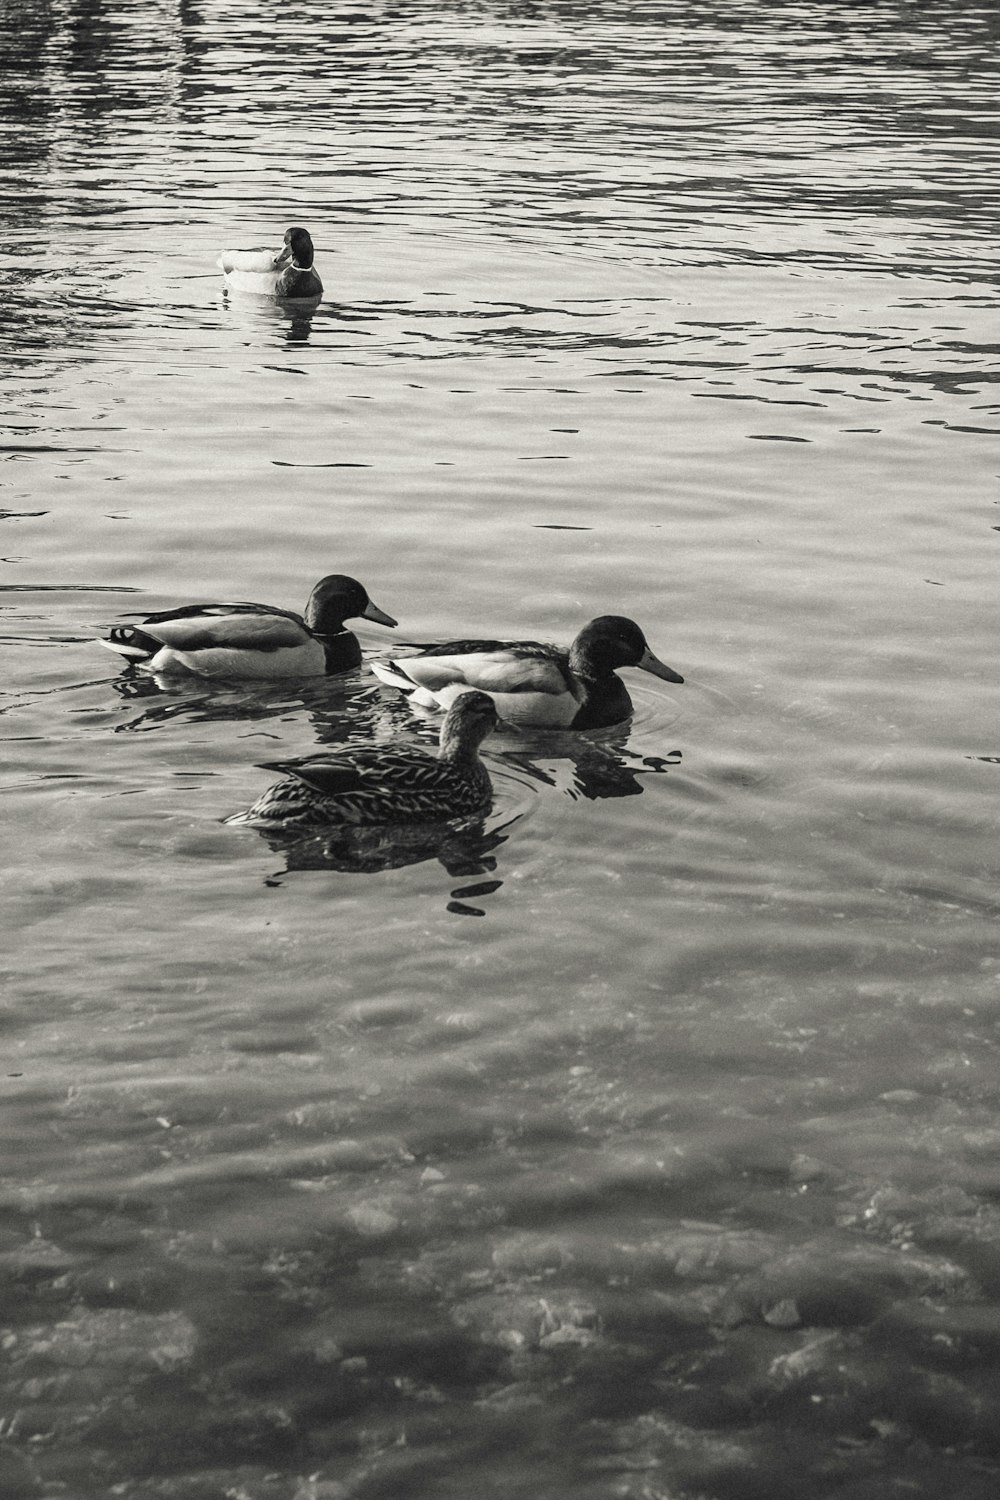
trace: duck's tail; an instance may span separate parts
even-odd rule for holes
[[[389,686],[402,690],[407,696],[409,702],[414,705],[430,709],[440,709],[443,705],[440,699],[435,693],[412,680],[398,663],[393,661],[369,663],[373,674],[382,682]],[[467,685],[463,685],[467,691]]]
[[[220,253],[216,263],[219,269],[228,274],[234,271],[258,273],[275,272],[277,256],[272,252],[261,249],[248,250],[232,249],[224,249]]]
[[[311,794],[308,787],[296,779],[291,777],[273,784],[248,808],[233,814],[222,820],[226,825],[247,826],[275,830],[293,829],[317,820],[322,821],[322,813],[317,814],[315,793]]]
[[[163,643],[137,627],[129,626],[120,626],[112,628],[107,637],[100,639],[99,643],[129,660],[138,662],[150,660],[161,648]]]
[[[369,663],[373,674],[382,682],[389,686],[401,689],[406,692],[412,692],[416,685],[411,679],[404,674],[394,661],[376,661]]]

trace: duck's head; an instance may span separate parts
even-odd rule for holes
[[[347,619],[361,618],[393,628],[399,623],[371,601],[364,587],[357,580],[345,575],[327,575],[316,584],[311,593],[305,609],[306,622],[315,635],[329,635],[341,632]]]
[[[490,732],[496,728],[499,717],[494,701],[488,694],[478,690],[469,690],[456,698],[448,710],[442,723],[440,734],[440,742],[443,749],[458,744],[466,748],[478,747]]]
[[[619,616],[603,616],[592,620],[574,639],[570,651],[572,669],[585,679],[605,677],[619,667],[638,667],[671,683],[683,683],[683,677],[658,659],[649,647],[641,630],[633,620]]]
[[[297,269],[307,270],[312,267],[314,258],[314,246],[310,235],[307,230],[301,227],[292,227],[287,230],[284,236],[284,245],[275,262],[276,269],[282,269],[290,264]]]

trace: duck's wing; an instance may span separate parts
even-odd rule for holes
[[[221,251],[216,265],[227,274],[233,272],[266,273],[275,272],[279,253],[262,249],[231,249]]]
[[[415,657],[393,659],[386,665],[393,675],[392,680],[376,669],[383,664],[373,663],[373,670],[385,681],[394,680],[393,685],[424,689],[433,694],[459,686],[494,693],[540,693],[563,694],[572,690],[565,656],[556,649],[535,643],[471,643],[453,643],[458,646],[473,645],[478,649],[448,652],[443,648]]]
[[[154,616],[144,622],[143,630],[164,645],[181,652],[208,650],[223,647],[238,650],[274,651],[284,648],[300,646],[311,639],[311,635],[299,617],[284,613],[216,609],[173,612],[164,617]]]
[[[364,789],[370,784],[362,766],[354,760],[341,757],[305,757],[297,760],[261,763],[260,768],[292,777],[322,795],[335,796]]]
[[[247,601],[229,601],[204,604],[194,604],[176,607],[142,616],[142,624],[156,624],[176,620],[206,617],[227,617],[238,614],[248,614],[269,617],[274,616],[292,620],[304,627],[304,620],[300,614],[273,606]]]
[[[323,796],[336,797],[350,793],[430,790],[438,786],[447,769],[440,761],[416,750],[388,750],[360,749],[354,752],[336,756],[314,756],[283,762],[261,763],[261,769],[273,770],[296,779]]]
[[[550,643],[527,640],[516,641],[504,640],[462,639],[422,646],[420,650],[420,656],[464,656],[483,653],[488,654],[502,653],[530,655],[546,658],[562,654],[560,648]]]

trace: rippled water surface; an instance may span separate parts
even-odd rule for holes
[[[993,1500],[1000,1488],[1000,965],[996,682],[998,12],[987,4],[705,0],[339,5],[201,0],[9,0],[3,9],[2,538],[4,793],[3,1185],[0,1189],[0,1490],[14,1500],[354,1500],[520,1496],[537,1500]],[[485,745],[497,800],[483,823],[272,844],[224,821],[274,779],[257,764],[343,743],[434,744],[435,727],[362,669],[331,679],[241,685],[143,678],[94,643],[120,617],[222,596],[300,608],[318,576],[356,574],[401,628],[358,627],[366,658],[416,642],[475,635],[568,639],[598,613],[632,615],[684,686],[628,671],[633,720],[589,735],[500,732]],[[214,263],[221,246],[276,244],[292,222],[311,228],[326,294],[315,308],[227,294]]]

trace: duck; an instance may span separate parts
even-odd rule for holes
[[[635,666],[673,684],[684,683],[681,675],[658,659],[649,647],[639,626],[627,617],[608,615],[592,619],[566,648],[535,641],[454,641],[441,644],[414,656],[370,664],[372,672],[385,684],[402,689],[412,703],[425,708],[447,708],[459,694],[473,688],[490,693],[502,720],[516,727],[531,726],[553,729],[592,729],[616,724],[630,716],[633,706],[624,684],[616,675],[617,668]]]
[[[116,625],[100,643],[131,662],[155,673],[188,672],[207,677],[234,678],[304,677],[343,672],[361,664],[361,651],[356,636],[344,626],[345,619],[361,618],[393,628],[398,622],[372,602],[362,584],[347,575],[331,574],[321,579],[312,590],[302,615],[272,606],[248,602],[191,604],[145,616],[139,625]]]
[[[466,690],[450,706],[441,725],[437,756],[410,745],[347,748],[336,753],[319,753],[297,759],[264,763],[259,768],[282,773],[284,778],[271,786],[250,808],[227,819],[227,823],[249,825],[273,831],[295,830],[318,825],[370,825],[432,823],[484,814],[492,804],[493,788],[489,773],[479,756],[479,745],[498,723],[497,711],[489,694]]]
[[[314,248],[312,238],[306,229],[296,226],[286,230],[282,249],[276,254],[266,250],[224,250],[216,263],[223,272],[226,287],[232,290],[299,300],[321,297],[323,290],[322,282],[314,268]]]

